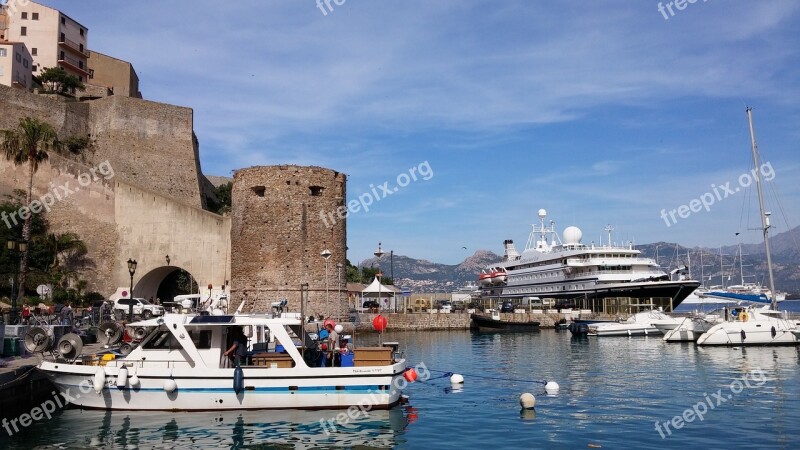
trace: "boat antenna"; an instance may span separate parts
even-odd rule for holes
[[[608,234],[608,246],[611,247],[612,247],[612,232],[614,229],[609,223],[604,229]]]
[[[757,146],[752,118],[752,107],[746,107],[746,113],[748,120],[751,139],[751,144],[755,170],[753,172],[755,177],[758,195],[763,234],[767,261],[770,287],[771,305],[772,310],[777,310],[776,294],[773,270],[772,265],[770,247],[768,237],[770,225],[769,220],[770,212],[765,211],[763,199],[763,191],[760,173],[760,169]]]

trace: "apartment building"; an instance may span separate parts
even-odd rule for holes
[[[115,95],[142,98],[142,94],[139,90],[139,78],[132,64],[126,61],[91,50],[88,62],[88,68],[92,75],[88,84],[98,86],[107,87]]]
[[[4,10],[4,29],[0,31],[1,38],[12,42],[22,42],[28,47],[33,63],[31,68],[34,75],[40,72],[44,68],[61,67],[84,82],[88,81],[90,74],[87,62],[89,55],[87,43],[88,39],[88,28],[59,11],[31,1],[15,3],[13,10],[6,6]]]
[[[16,42],[0,41],[0,84],[29,90],[32,86],[32,58],[25,44],[20,42]]]

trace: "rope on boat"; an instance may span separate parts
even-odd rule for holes
[[[460,373],[465,376],[484,379],[491,380],[510,381],[514,382],[533,383],[539,383],[547,386],[548,381],[535,380],[531,380],[515,379],[504,377],[496,377],[483,375],[464,373]],[[426,380],[429,381],[439,379],[452,376],[454,372],[437,370],[428,368],[427,371],[441,373],[442,375]]]
[[[4,387],[21,381],[32,373],[36,368],[36,366],[31,366],[25,373],[17,377],[12,380],[2,384],[0,384],[0,388],[4,388]]]

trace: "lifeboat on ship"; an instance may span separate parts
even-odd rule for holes
[[[488,273],[484,271],[482,271],[479,275],[478,280],[481,286],[487,286],[491,284],[492,282],[492,273]]]
[[[498,270],[494,270],[491,274],[491,283],[496,285],[505,283],[507,280],[508,275],[504,269],[496,269]]]

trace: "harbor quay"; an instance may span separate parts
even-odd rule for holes
[[[387,319],[387,330],[395,331],[436,330],[462,330],[472,328],[471,314],[467,312],[453,312],[449,313],[435,312],[421,312],[417,313],[385,313],[379,314]],[[611,315],[586,311],[581,312],[577,311],[549,312],[545,310],[533,310],[533,312],[519,313],[499,313],[502,321],[522,323],[532,321],[540,321],[540,328],[555,328],[556,324],[563,320],[580,319],[611,320],[618,317]],[[372,329],[372,321],[379,315],[375,313],[351,313],[349,323],[353,328],[359,331]],[[342,325],[347,329],[347,323]]]

